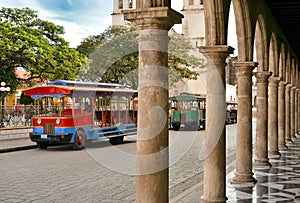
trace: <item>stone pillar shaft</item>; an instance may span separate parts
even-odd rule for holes
[[[154,29],[152,30],[140,30],[139,37],[139,88],[138,92],[140,100],[139,98],[138,120],[137,161],[137,202],[143,202],[146,198],[148,202],[164,202],[168,200],[168,180],[168,129],[167,125],[160,126],[159,122],[153,122],[159,120],[164,121],[163,117],[167,116],[168,88],[168,75],[167,62],[168,58],[167,54],[168,36],[167,31],[163,30]],[[149,165],[147,157],[155,156],[154,160],[153,171],[147,171],[150,169],[145,167]],[[156,108],[159,107],[158,111],[160,115],[154,115],[154,108]],[[161,156],[156,156],[159,152]]]
[[[295,124],[294,135],[297,135],[298,133],[298,99],[299,91],[298,87],[295,91]]]
[[[168,86],[168,30],[176,23],[181,23],[182,15],[167,7],[148,8],[146,3],[151,1],[142,0],[137,3],[140,9],[134,10],[123,10],[124,19],[131,21],[139,30],[139,67],[138,71],[139,75],[139,83],[138,92],[139,96],[138,117],[137,148],[137,165],[136,188],[136,202],[159,203],[163,203],[168,202],[169,176],[169,158],[168,135]],[[160,0],[163,4],[166,0]]]
[[[254,165],[257,168],[267,168],[271,166],[271,165],[268,158],[268,78],[270,77],[271,73],[267,71],[262,71],[264,72],[259,72],[256,74],[257,82],[257,108],[256,119],[257,117],[256,124],[256,155]]]
[[[281,81],[279,82],[278,93],[278,146],[279,150],[286,150],[287,148],[285,140],[285,111],[286,113],[285,104],[285,87],[287,83],[285,81]]]
[[[254,185],[256,181],[253,177],[252,168],[252,71],[257,64],[258,63],[252,62],[238,62],[233,64],[236,69],[237,80],[238,88],[237,94],[238,106],[239,110],[238,111],[237,134],[236,155],[236,172],[234,177],[231,183],[236,184],[241,184]]]
[[[293,85],[289,84],[286,86],[285,95],[285,111],[286,109],[285,116],[285,137],[286,143],[292,143],[291,136],[291,118],[290,114],[291,114],[290,110],[291,106],[290,99],[290,91],[292,86]]]
[[[268,126],[268,130],[269,150],[269,157],[271,158],[275,158],[280,157],[280,154],[278,150],[278,83],[281,79],[277,77],[271,77],[269,80],[269,109],[268,113],[269,115]]]
[[[117,13],[119,10],[119,0],[114,0],[114,3],[113,6],[114,4],[113,13]]]
[[[298,100],[298,126],[297,131],[300,136],[300,91],[299,89]]]
[[[227,56],[233,52],[233,48],[226,46],[218,46],[214,47],[202,47],[203,50],[208,62],[207,69],[207,89],[206,112],[206,125],[205,146],[204,177],[204,184],[202,202],[225,202],[227,198],[226,197],[226,150],[225,145],[226,139],[225,135],[226,131],[225,124],[226,105],[225,82],[225,60]]]
[[[296,139],[295,132],[295,92],[296,88],[294,85],[291,89],[290,94],[290,120],[291,118],[290,123],[291,128],[290,130],[291,140]]]

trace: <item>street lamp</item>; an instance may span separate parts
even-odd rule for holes
[[[3,98],[4,98],[2,94],[1,95],[1,101],[0,99],[1,107],[1,125],[0,127],[4,127],[4,109]],[[1,94],[3,92],[9,92],[11,90],[10,87],[7,87],[5,82],[1,82],[0,84],[1,86],[0,85],[0,90]]]
[[[6,87],[6,83],[5,82],[1,82],[0,92],[1,91],[2,92],[6,92],[4,91],[9,92],[10,91],[10,87]]]

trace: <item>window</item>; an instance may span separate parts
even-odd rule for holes
[[[123,0],[119,0],[119,9],[123,9]]]
[[[194,0],[189,0],[189,5],[193,5],[194,4]]]
[[[132,0],[130,0],[129,3],[129,8],[133,8],[133,4]]]

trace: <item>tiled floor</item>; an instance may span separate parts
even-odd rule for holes
[[[227,182],[228,182],[226,190],[227,198],[229,203],[235,202],[248,203],[252,202],[254,203],[258,202],[279,203],[292,202],[296,202],[300,203],[300,137],[293,143],[288,145],[288,151],[281,151],[281,159],[270,159],[272,166],[270,169],[254,169],[254,176],[257,181],[254,187],[238,186],[230,184],[230,182],[234,175],[234,171],[227,175]]]

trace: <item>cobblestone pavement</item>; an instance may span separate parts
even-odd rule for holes
[[[135,137],[126,137],[124,145],[111,146],[108,141],[101,141],[91,144],[86,150],[78,151],[73,151],[69,145],[64,146],[50,147],[46,150],[34,149],[0,154],[0,202],[111,202],[135,202],[135,176],[130,173],[127,168],[134,168],[136,163],[125,160],[121,160],[118,154],[111,154],[111,152],[119,151],[125,154],[135,154]],[[202,191],[203,163],[201,153],[204,136],[204,131],[194,132],[178,132],[170,131],[170,181],[169,185],[170,189],[170,202],[199,202]],[[234,162],[235,140],[235,133],[236,125],[231,125],[227,127],[227,147],[228,163]],[[113,168],[117,165],[123,167],[122,170],[120,168]],[[116,165],[107,165],[108,162]]]

